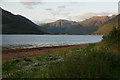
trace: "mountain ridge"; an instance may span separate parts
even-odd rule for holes
[[[27,18],[23,16],[19,15],[15,15],[8,11],[4,10],[1,8],[0,8],[2,11],[2,15],[1,13],[2,19],[2,28],[3,34],[45,34],[43,33],[52,34],[74,34],[72,35],[80,34],[84,34],[82,35],[89,34],[108,34],[112,29],[111,24],[113,27],[113,23],[115,27],[118,24],[115,21],[117,20],[113,18],[116,18],[116,15],[110,16],[94,16],[90,18],[80,22],[73,21],[62,19],[57,20],[53,22],[37,25]],[[111,25],[106,25],[109,24]],[[109,26],[111,27],[106,27]]]
[[[118,15],[114,17],[102,25],[101,24],[100,28],[96,31],[91,34],[105,35],[108,35],[110,31],[113,31],[111,30],[115,27],[120,27],[119,25],[120,23],[120,14],[118,14]]]
[[[25,17],[24,17],[20,15],[15,15],[10,12],[5,10],[1,8],[0,8],[2,12],[1,17],[2,15],[2,34],[43,34],[44,32],[39,29],[38,30],[38,25],[37,25],[30,20]]]
[[[90,26],[94,26],[99,27],[106,22],[116,16],[114,15],[110,16],[94,16],[79,23],[86,27]]]
[[[114,16],[115,15],[111,16],[94,16],[90,18],[80,22],[71,21],[63,19],[60,19],[56,21],[48,23],[42,24],[39,25],[44,28],[45,28],[46,31],[48,31],[48,33],[59,33],[74,34],[90,34],[98,30],[98,28],[106,22],[113,18]]]

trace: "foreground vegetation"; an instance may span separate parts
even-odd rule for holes
[[[120,67],[119,69],[120,63],[120,57],[119,50],[120,50],[118,46],[120,45],[120,41],[118,37],[120,37],[120,31],[116,29],[115,29],[109,34],[111,35],[105,36],[103,37],[103,41],[99,43],[90,44],[89,46],[82,48],[77,47],[71,48],[67,48],[52,52],[46,55],[30,57],[26,57],[18,59],[7,61],[3,62],[3,78],[120,78]]]

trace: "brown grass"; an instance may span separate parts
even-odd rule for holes
[[[2,50],[2,59],[3,61],[8,60],[16,59],[28,56],[30,56],[43,55],[48,54],[50,52],[63,49],[71,48],[74,47],[72,48],[77,47],[81,47],[81,48],[86,46],[90,44],[80,44],[78,45],[71,45],[63,46],[59,46],[45,47],[37,48],[33,48],[19,49],[14,49]]]

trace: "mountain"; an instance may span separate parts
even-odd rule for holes
[[[117,17],[114,16],[116,15],[110,16],[95,16],[85,20],[81,22],[70,21],[68,20],[60,19],[54,22],[48,23],[37,25],[35,24],[30,20],[20,15],[15,15],[7,11],[0,8],[2,10],[2,14],[1,13],[0,15],[2,15],[2,24],[1,23],[0,25],[2,25],[2,32],[4,34],[44,34],[46,31],[46,33],[55,34],[55,33],[62,34],[92,34],[90,33],[95,34],[107,34],[112,30],[113,26],[116,26],[117,24]]]
[[[40,26],[44,28],[48,33],[61,33],[70,34],[75,34],[73,32],[71,33],[71,31],[68,31],[72,29],[70,28],[74,28],[72,27],[77,26],[81,28],[82,26],[78,23],[74,21],[72,21],[60,19],[61,20],[57,20],[57,21],[45,24],[40,24]],[[77,31],[75,29],[72,30]]]
[[[93,34],[97,34],[108,35],[111,30],[112,32],[113,27],[120,27],[119,24],[120,26],[120,14],[118,15],[107,21],[107,22],[100,26],[98,30],[93,33]]]
[[[54,22],[50,23],[50,26],[61,27],[67,27],[67,28],[71,26],[72,25],[78,24],[78,23],[74,21],[70,21],[62,19],[60,19]]]
[[[79,22],[82,26],[90,28],[92,34],[93,31],[94,32],[99,29],[99,27],[114,17],[115,15],[111,16],[94,16],[81,22]]]
[[[100,28],[98,27],[102,25],[109,20],[113,18],[113,16],[94,16],[94,17],[87,19],[81,22],[78,22],[66,20],[61,19],[51,23],[44,24],[40,24],[40,26],[44,28],[44,30],[48,32],[49,33],[58,33],[73,34],[90,34],[96,31],[98,30],[96,29]]]
[[[98,27],[105,23],[106,22],[114,17],[115,15],[111,16],[94,16],[79,23],[82,25],[86,27]]]
[[[33,23],[33,22],[26,18],[20,15],[15,15],[10,12],[7,11],[0,8],[2,12],[2,14],[1,13],[0,15],[2,15],[2,30],[2,34],[43,34],[44,32],[39,29],[41,28],[38,28],[39,26]]]
[[[90,28],[85,27],[78,23],[78,22],[66,20],[60,19],[56,21],[51,23],[44,24],[40,24],[41,27],[45,29],[44,30],[48,32],[48,33],[52,33],[65,34],[89,34],[91,30],[90,29]]]

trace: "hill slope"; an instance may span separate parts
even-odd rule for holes
[[[59,33],[72,34],[79,34],[83,32],[79,31],[81,30],[77,31],[79,33],[76,33],[76,30],[75,27],[78,27],[82,29],[84,27],[82,26],[78,23],[73,21],[70,21],[61,19],[54,22],[45,24],[40,24],[40,26],[44,28],[44,29],[50,33]],[[72,32],[71,30],[72,28]]]
[[[28,19],[20,15],[15,15],[5,10],[1,9],[2,11],[2,15],[1,13],[2,17],[2,33],[5,34],[43,34],[44,32],[39,29],[38,30],[38,26]]]
[[[120,17],[120,15],[118,15],[114,17],[105,23],[106,24],[101,25],[97,31],[92,34],[99,34],[108,35],[109,33],[113,28],[113,27],[117,26],[118,28],[118,23],[120,23],[120,20],[118,20],[118,17]]]
[[[86,27],[98,27],[105,23],[106,22],[114,17],[114,15],[112,16],[94,16],[79,23],[82,25]]]
[[[48,32],[49,33],[58,33],[73,34],[90,34],[96,31],[99,27],[100,26],[102,25],[109,20],[113,18],[113,16],[94,16],[94,17],[87,19],[81,22],[78,22],[66,20],[61,20],[61,19],[51,23],[44,24],[40,24],[41,27],[45,29],[44,30]]]

